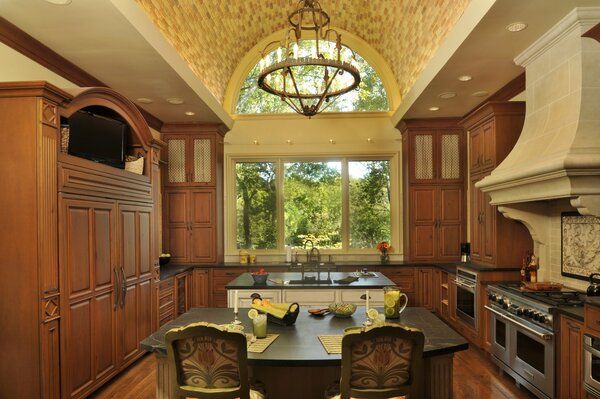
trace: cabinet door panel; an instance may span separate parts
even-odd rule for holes
[[[470,167],[471,173],[478,172],[482,169],[483,155],[483,135],[481,127],[479,127],[472,130],[469,137],[471,153],[470,154]]]
[[[414,223],[433,223],[435,219],[436,210],[435,197],[435,188],[414,188],[412,190],[413,196],[412,207],[413,209],[411,213],[413,218]]]
[[[422,226],[414,226],[413,231],[413,236],[414,238],[412,242],[413,250],[412,252],[414,256],[420,258],[420,259],[433,257],[435,254],[435,248],[434,231],[435,229],[433,225],[424,225]]]
[[[138,334],[137,339],[138,343],[152,333],[152,327],[151,323],[152,315],[152,308],[151,304],[152,298],[152,283],[151,279],[141,281],[138,285],[138,292],[139,296],[138,307],[138,315],[137,330]]]
[[[91,290],[90,270],[92,267],[90,256],[92,251],[90,247],[90,206],[84,203],[79,206],[74,204],[69,204],[66,209],[66,217],[67,231],[66,238],[68,242],[66,273],[68,277],[67,284],[67,295],[70,297],[83,294],[89,294]]]
[[[137,277],[138,271],[136,267],[137,262],[136,255],[136,218],[135,211],[126,207],[120,207],[119,213],[120,215],[120,237],[121,246],[120,251],[121,257],[119,266],[124,269],[125,277],[128,279]]]
[[[213,182],[213,174],[214,172],[213,167],[214,139],[211,137],[195,137],[197,138],[192,138],[190,144],[192,147],[191,153],[192,157],[190,164],[191,168],[192,179],[191,183],[196,184],[209,184]]]
[[[137,315],[138,302],[137,293],[138,284],[132,284],[127,287],[126,292],[125,299],[122,306],[119,311],[119,324],[117,330],[119,333],[120,348],[119,346],[119,364],[122,365],[128,362],[138,354],[138,339],[137,326],[138,322]]]
[[[209,277],[208,270],[204,269],[194,269],[193,273],[192,282],[192,307],[208,307],[210,303],[209,302]]]
[[[69,367],[60,369],[65,370],[68,377],[68,382],[66,386],[66,391],[69,396],[76,396],[80,391],[84,390],[93,383],[93,378],[92,361],[93,357],[92,348],[92,299],[87,299],[70,305],[67,312],[68,326],[63,332],[66,336],[62,343],[68,343],[70,349],[66,352],[63,352],[64,361]]]
[[[187,154],[186,156],[187,148],[187,138],[184,136],[179,136],[166,139],[167,143],[167,152],[168,160],[166,178],[166,184],[170,185],[185,184],[189,180],[189,176],[186,164]]]
[[[183,262],[188,261],[189,245],[189,238],[190,232],[187,227],[171,227],[166,230],[168,237],[168,241],[166,250],[171,254],[171,259],[173,263],[178,262]]]
[[[440,223],[458,223],[462,222],[463,216],[462,217],[463,201],[463,190],[459,188],[440,188],[439,194],[440,212]]]
[[[96,289],[104,288],[113,284],[113,267],[111,255],[112,253],[111,246],[113,243],[114,226],[111,221],[112,215],[112,210],[108,209],[93,209],[94,233],[94,250],[95,256],[94,275],[95,285]]]
[[[152,237],[151,224],[152,216],[151,209],[149,208],[145,210],[141,209],[138,213],[138,225],[139,231],[138,235],[139,255],[139,273],[140,277],[150,276],[152,269],[152,264],[151,241]]]
[[[410,156],[411,163],[410,170],[411,177],[414,182],[426,183],[431,182],[435,179],[435,154],[434,133],[432,132],[422,133],[411,135],[412,142],[410,146],[412,149]]]
[[[482,158],[482,166],[484,170],[491,169],[496,165],[495,148],[495,144],[496,140],[495,135],[495,126],[494,121],[489,121],[482,126],[483,143],[482,144],[483,149]]]
[[[438,243],[439,259],[458,260],[460,256],[460,246],[462,234],[462,224],[443,224],[438,228],[439,238]]]
[[[195,224],[208,224],[213,223],[214,209],[214,190],[195,190],[191,192],[191,222]]]
[[[191,255],[191,262],[201,262],[214,261],[216,244],[215,240],[214,227],[203,227],[197,226],[192,228]]]
[[[440,161],[439,164],[439,179],[445,183],[456,182],[461,182],[463,177],[462,152],[462,134],[456,133],[449,133],[447,134],[441,134],[439,144]]]
[[[482,210],[481,206],[483,201],[482,198],[482,193],[475,185],[476,181],[472,181],[470,191],[471,198],[470,202],[472,207],[470,216],[471,224],[470,238],[471,246],[471,260],[482,260],[482,234],[483,234],[481,221],[482,223],[481,214]]]
[[[166,211],[166,221],[167,226],[174,224],[185,224],[188,220],[188,211],[189,207],[188,202],[188,191],[178,191],[170,190],[165,193]]]
[[[482,192],[483,205],[482,203],[483,211],[483,238],[482,257],[483,261],[493,263],[496,259],[496,215],[497,211],[495,206],[490,205],[491,197],[487,194]]]
[[[113,293],[106,294],[97,296],[93,304],[93,313],[94,333],[93,337],[94,353],[94,373],[96,379],[100,379],[109,374],[115,369],[116,357],[114,342],[115,339],[114,334],[115,316],[113,307],[114,301]]]

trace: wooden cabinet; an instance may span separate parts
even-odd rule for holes
[[[464,227],[464,191],[462,186],[415,186],[410,188],[410,203],[413,204],[409,219],[410,245],[411,260],[448,261],[458,260],[460,255],[460,243],[466,235]]]
[[[432,268],[424,268],[417,268],[417,306],[425,307],[429,310],[434,310],[434,304],[437,299],[436,291],[433,286],[433,277],[434,273]]]
[[[416,278],[415,268],[411,267],[399,267],[397,268],[387,267],[379,269],[381,270],[379,271],[392,281],[393,281],[396,286],[400,287],[401,291],[407,295],[408,299],[408,306],[417,306]]]
[[[158,303],[159,317],[158,315],[159,323],[159,327],[173,320],[175,315],[175,297],[174,278],[172,277],[160,281],[159,286]]]
[[[403,178],[404,192],[409,194],[404,196],[404,220],[408,221],[404,226],[404,247],[409,261],[458,261],[460,256],[460,243],[466,239],[466,205],[464,179],[466,170],[464,132],[457,119],[437,119],[435,120],[402,120],[398,126],[402,133],[403,151]]]
[[[586,397],[586,393],[583,384],[583,359],[582,355],[583,347],[583,323],[567,316],[561,314],[560,319],[560,332],[559,349],[558,374],[559,378],[558,383],[559,397],[566,399],[582,399]]]
[[[211,293],[210,289],[209,270],[207,269],[203,269],[195,268],[192,273],[192,293],[191,295],[192,307],[210,307],[210,299]]]
[[[136,107],[122,96],[107,88],[85,88],[75,97],[45,82],[12,82],[0,84],[0,133],[3,139],[0,156],[4,185],[11,190],[1,198],[3,242],[11,243],[2,250],[12,266],[4,271],[0,286],[0,339],[3,344],[3,357],[12,361],[0,365],[0,373],[6,384],[0,384],[0,397],[29,398],[78,398],[87,396],[140,355],[138,342],[151,332],[152,314],[153,270],[156,262],[153,235],[153,168],[146,167],[140,175],[59,152],[61,118],[68,118],[78,110],[93,106],[95,113],[120,116],[129,126],[126,141],[128,154],[142,154],[148,166],[155,164],[154,140],[146,122]]]
[[[212,298],[211,307],[227,307],[228,302],[226,285],[233,280],[245,272],[246,272],[246,268],[229,268],[221,269],[214,268],[211,270],[212,276],[211,275],[212,291]]]
[[[173,134],[165,135],[164,139],[167,144],[166,154],[168,158],[168,164],[164,181],[165,186],[214,186],[216,174],[216,163],[214,161],[216,146],[216,139],[214,135],[197,133],[192,135],[190,134]]]
[[[470,164],[470,224],[471,260],[477,262],[503,267],[512,267],[519,266],[526,251],[532,251],[533,245],[531,236],[524,225],[516,221],[505,218],[497,211],[497,207],[490,204],[491,198],[475,185],[490,173],[509,153],[518,139],[523,125],[525,109],[523,102],[489,102],[469,114],[461,123],[469,132]]]
[[[215,189],[210,188],[186,189],[178,189],[167,188],[164,192],[165,215],[164,222],[164,232],[166,239],[163,247],[168,248],[174,263],[213,263],[217,261],[217,256],[216,196]]]
[[[223,211],[222,207],[223,183],[223,136],[225,132],[220,126],[214,125],[184,124],[167,124],[162,129],[164,139],[167,143],[166,166],[163,175],[164,192],[163,197],[164,210],[163,215],[163,249],[172,254],[172,262],[177,263],[215,263],[223,260]]]
[[[191,306],[191,300],[192,274],[189,272],[185,272],[179,274],[175,276],[174,288],[175,294],[175,318],[186,312]]]

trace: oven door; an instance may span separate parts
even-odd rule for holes
[[[600,396],[600,339],[592,337],[588,335],[584,335],[584,379],[586,391],[597,396]]]
[[[508,323],[514,323],[510,335],[511,344],[509,344],[510,350],[511,368],[521,376],[529,384],[542,392],[550,398],[554,398],[554,334],[542,330],[533,326],[529,326],[518,320],[509,320]]]
[[[477,329],[477,313],[476,309],[477,297],[475,284],[472,284],[458,279],[455,281],[456,285],[456,316],[475,329]]]
[[[509,349],[508,351],[510,326],[507,323],[505,319],[501,316],[499,312],[488,306],[484,307],[489,310],[491,314],[491,349],[492,355],[505,364],[510,365]]]

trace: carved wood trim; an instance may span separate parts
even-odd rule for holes
[[[108,85],[93,76],[40,42],[5,19],[0,16],[0,41],[10,47],[53,72],[81,87],[108,87]],[[148,124],[157,131],[161,130],[163,123],[161,120],[140,107],[135,106],[143,116]]]
[[[217,133],[223,137],[230,130],[223,124],[192,123],[186,122],[175,122],[173,123],[165,123],[161,129],[161,133],[187,133],[191,134],[200,133]]]
[[[41,306],[41,317],[42,323],[48,323],[52,321],[60,318],[60,298],[58,294],[42,299]]]

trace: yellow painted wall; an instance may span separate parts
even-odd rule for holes
[[[392,239],[395,250],[392,254],[393,259],[402,259],[401,186],[401,133],[391,125],[389,114],[349,114],[325,115],[321,114],[311,119],[295,115],[259,116],[238,117],[235,122],[232,130],[227,133],[224,140],[225,164],[225,238],[226,260],[233,261],[237,260],[237,251],[235,247],[235,189],[234,159],[251,159],[271,156],[294,157],[305,159],[312,157],[338,157],[362,155],[367,156],[381,155],[391,157],[392,161],[392,220]],[[259,254],[260,259],[281,259],[283,253]],[[336,256],[337,260],[351,259],[358,254],[344,253]],[[365,260],[365,256],[372,256],[374,260],[378,259],[377,253],[371,250],[371,254],[361,254],[360,258]]]

